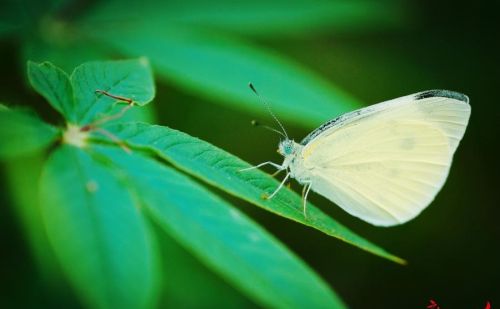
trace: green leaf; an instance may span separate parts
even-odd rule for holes
[[[131,56],[145,55],[149,58],[160,76],[189,90],[211,98],[214,102],[221,103],[263,115],[267,113],[266,109],[247,85],[252,82],[261,94],[269,100],[274,110],[281,118],[307,126],[317,125],[340,114],[360,107],[359,102],[339,88],[282,55],[252,45],[241,40],[232,39],[213,33],[204,32],[178,26],[150,30],[146,28],[128,28],[126,23],[119,26],[112,24],[93,24],[82,29],[88,35],[105,44],[115,47],[116,51]]]
[[[40,94],[47,99],[47,101],[69,121],[74,123],[75,119],[75,106],[72,87],[68,75],[63,71],[49,62],[44,62],[39,64],[29,61],[28,64],[28,77],[33,88]]]
[[[271,200],[262,199],[262,194],[273,192],[279,183],[275,179],[259,170],[240,172],[238,171],[243,168],[249,167],[248,163],[208,143],[173,129],[165,127],[139,123],[111,124],[107,129],[131,146],[147,149],[167,160],[179,168],[227,192],[276,214],[314,228],[326,234],[337,238],[369,252],[395,262],[404,264],[405,261],[359,236],[325,214],[314,206],[308,203],[308,218],[303,218],[301,197],[285,187]]]
[[[211,1],[189,0],[180,2],[154,1],[107,1],[99,5],[88,18],[94,22],[110,21],[115,22],[120,22],[120,26],[132,24],[151,29],[172,27],[174,25],[187,25],[191,27],[205,28],[209,27],[222,31],[270,37],[295,36],[302,34],[317,34],[319,30],[326,33],[364,30],[364,32],[390,27],[397,27],[405,24],[408,17],[403,5],[396,1],[381,1],[359,0],[355,1],[335,0],[317,0],[313,2],[305,0],[279,0],[269,1],[263,0],[245,1],[223,0]]]
[[[178,5],[170,9],[168,16],[175,22],[204,27],[210,26],[222,30],[260,36],[275,37],[282,35],[295,36],[302,34],[317,34],[319,30],[325,33],[353,31],[359,30],[370,31],[377,30],[382,28],[398,26],[405,23],[400,5],[379,1],[363,0],[359,1],[331,0],[317,0],[313,2],[306,0],[297,0],[289,1],[285,0],[271,1],[262,0],[246,1],[219,0],[215,2],[195,1],[183,1],[182,5]]]
[[[10,158],[29,153],[39,151],[47,147],[57,139],[59,135],[59,131],[51,126],[45,123],[31,114],[17,110],[4,108],[0,108],[0,158]]]
[[[161,242],[162,252],[168,261],[163,267],[164,278],[162,285],[162,298],[158,308],[256,308],[255,303],[237,290],[221,277],[203,264],[187,250],[180,245],[166,233],[162,233],[162,236],[157,239]]]
[[[128,98],[133,100],[134,104],[142,106],[148,103],[154,98],[155,92],[154,83],[151,69],[148,61],[144,58],[134,60],[91,62],[85,63],[77,67],[71,75],[71,82],[73,86],[75,98],[77,103],[76,109],[77,124],[88,124],[95,120],[103,117],[103,114],[108,113],[115,107],[115,103],[120,101],[100,93],[96,93],[96,90],[100,90],[105,91],[113,95]]]
[[[34,88],[51,103],[51,105],[63,115],[67,122],[72,123],[77,123],[77,109],[75,105],[72,87],[69,78],[66,73],[56,66],[49,62],[45,62],[38,64],[28,60],[28,75],[31,83]],[[48,59],[58,63],[63,62],[66,67],[72,67],[71,63],[81,63],[81,58],[85,58],[85,55],[92,58],[90,53],[78,53],[72,52],[72,57],[68,58],[66,53],[62,52],[61,48],[57,48],[46,44],[38,44],[33,41],[29,41],[25,43],[25,50],[29,46],[34,50],[28,52],[32,57],[35,53],[38,59]],[[154,122],[155,117],[154,112],[149,106],[143,106],[143,108],[135,108],[130,110],[119,119],[122,121],[131,120],[150,122]],[[123,106],[116,106],[112,113],[119,113]],[[77,49],[74,45],[73,47],[80,51],[82,50],[81,46]],[[86,46],[90,43],[86,41]]]
[[[82,150],[71,146],[63,145],[53,153],[46,164],[42,175],[40,188],[42,213],[48,235],[56,254],[73,285],[90,308],[150,308],[154,303],[157,296],[157,277],[159,273],[156,248],[149,227],[142,214],[142,209],[135,192],[128,191],[123,179],[112,173]]]
[[[22,227],[22,232],[30,247],[32,256],[38,272],[42,275],[43,285],[52,287],[62,281],[62,276],[52,251],[46,249],[49,247],[49,243],[41,216],[39,204],[39,183],[41,171],[46,158],[45,153],[34,153],[29,155],[17,156],[11,158],[3,164],[3,168],[6,192],[5,192],[12,200],[12,205]]]
[[[314,272],[277,240],[242,213],[205,189],[189,178],[162,164],[138,154],[130,155],[115,147],[94,146],[93,151],[106,155],[108,160],[117,166],[121,173],[127,173],[130,182],[134,184],[152,217],[173,237],[205,263],[262,305],[277,308],[298,308],[313,307],[344,308],[343,303]]]

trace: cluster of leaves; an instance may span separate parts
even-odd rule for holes
[[[146,308],[154,305],[159,289],[159,282],[169,280],[161,275],[160,260],[170,261],[160,255],[151,224],[155,224],[200,261],[257,303],[272,307],[296,307],[321,306],[341,308],[345,305],[319,276],[275,238],[237,209],[185,174],[190,174],[197,179],[281,216],[291,219],[343,240],[372,253],[396,262],[401,260],[362,238],[327,216],[313,205],[308,205],[309,214],[307,219],[302,216],[300,196],[285,188],[273,200],[262,200],[261,195],[279,185],[272,177],[258,170],[242,173],[238,170],[250,166],[236,157],[206,142],[170,128],[139,122],[108,121],[123,108],[122,101],[95,91],[99,90],[132,99],[134,106],[143,106],[153,99],[155,90],[149,62],[142,58],[135,60],[85,63],[77,67],[70,76],[50,63],[28,63],[28,73],[31,84],[63,117],[68,126],[61,128],[45,123],[29,112],[0,106],[0,157],[6,159],[50,148],[49,156],[43,163],[39,197],[41,220],[55,254],[72,285],[90,308]]]
[[[276,307],[321,303],[342,306],[333,293],[314,273],[273,238],[233,207],[183,175],[187,174],[260,207],[397,262],[401,260],[358,236],[310,205],[310,220],[305,220],[299,209],[300,197],[285,188],[273,201],[262,200],[261,195],[274,189],[277,184],[274,179],[258,171],[238,174],[237,169],[249,166],[237,158],[207,143],[172,129],[137,122],[125,124],[125,119],[149,119],[142,108],[134,108],[118,121],[103,123],[103,119],[121,112],[123,105],[94,91],[99,89],[132,98],[136,105],[144,105],[152,99],[154,90],[148,64],[140,61],[88,63],[77,68],[70,77],[49,63],[30,64],[29,78],[34,88],[48,100],[70,126],[58,128],[43,122],[30,112],[0,107],[0,158],[12,158],[50,148],[50,159],[9,161],[8,172],[20,212],[36,255],[46,269],[53,257],[47,254],[45,231],[48,221],[50,240],[72,283],[89,304],[105,306],[111,302],[119,304],[121,295],[128,292],[132,306],[152,304],[161,281],[169,288],[176,289],[168,282],[185,280],[187,272],[194,268],[178,250],[170,245],[167,258],[178,270],[177,278],[171,267],[168,272],[158,270],[160,257],[150,226],[155,221],[167,232],[159,240],[171,237],[206,265],[256,302]],[[402,24],[401,7],[368,0],[354,1],[317,0],[314,5],[304,0],[209,1],[189,0],[180,2],[151,0],[142,1],[118,0],[84,2],[67,0],[27,1],[7,0],[0,5],[0,39],[16,40],[21,49],[22,67],[28,59],[40,61],[50,60],[69,72],[81,62],[119,57],[148,56],[162,81],[206,98],[211,102],[259,113],[264,112],[244,85],[251,81],[271,100],[276,110],[286,121],[312,128],[326,119],[360,106],[356,99],[289,58],[254,42],[271,38],[296,37],[324,31],[369,31]],[[43,166],[41,193],[41,218],[34,210],[39,194],[33,188],[39,166]],[[126,143],[133,153],[128,156],[117,143],[106,138],[110,134]],[[128,206],[106,208],[111,201]],[[61,192],[70,182],[73,189]],[[196,285],[196,279],[186,285]],[[165,166],[166,161],[176,169]]]

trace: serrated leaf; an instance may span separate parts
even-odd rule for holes
[[[66,73],[58,67],[47,61],[37,64],[28,60],[28,76],[33,87],[43,96],[47,99],[52,106],[62,114],[67,122],[72,123],[76,123],[77,113],[74,100],[72,86]],[[83,58],[100,55],[104,52],[98,52],[94,49],[89,52],[82,51],[82,48],[72,47],[82,52],[75,54],[73,51],[71,59],[67,57],[67,51],[65,52],[59,48],[45,44],[32,40],[25,43],[25,56],[29,59],[48,59],[69,68],[73,69],[75,63],[81,64]],[[148,106],[144,106],[141,108],[135,108],[130,110],[120,118],[121,121],[132,120],[137,121],[154,122],[155,116],[153,109]],[[118,114],[123,107],[117,105],[112,109],[112,113]],[[85,45],[90,44],[87,41]]]
[[[404,260],[361,237],[325,214],[313,205],[308,202],[308,218],[303,218],[301,197],[285,187],[271,200],[264,200],[261,195],[274,191],[279,184],[275,179],[259,170],[244,172],[238,171],[249,166],[249,164],[234,156],[208,143],[173,129],[167,127],[138,123],[126,123],[107,126],[107,129],[132,147],[144,148],[152,151],[181,169],[206,182],[271,212],[316,229],[326,234],[337,238],[376,255],[398,263],[405,264]]]
[[[143,218],[140,205],[135,195],[127,190],[126,184],[118,176],[111,173],[108,169],[92,159],[88,154],[79,148],[63,145],[50,156],[42,174],[40,191],[41,197],[41,210],[49,239],[64,270],[75,288],[90,308],[148,308],[153,305],[157,295],[156,283],[159,270],[157,266],[155,245],[147,223]]]
[[[138,154],[128,154],[116,147],[95,146],[91,149],[97,153],[105,155],[111,164],[115,164],[121,173],[126,173],[130,182],[136,187],[151,216],[173,237],[210,267],[219,273],[241,290],[261,304],[275,308],[302,308],[311,307],[344,308],[343,303],[313,271],[272,236],[240,212],[187,177],[164,165]]]
[[[36,91],[41,95],[58,111],[70,122],[75,122],[75,104],[73,96],[73,90],[68,75],[63,71],[49,62],[35,63],[29,60],[28,65],[28,77],[31,84]]]
[[[178,26],[149,30],[145,28],[133,28],[125,22],[124,24],[95,24],[83,28],[87,35],[98,40],[103,44],[115,47],[116,51],[131,56],[145,55],[149,58],[160,76],[190,91],[209,97],[216,103],[223,103],[236,108],[267,116],[267,111],[263,105],[247,86],[252,81],[260,93],[270,101],[275,112],[282,118],[301,125],[314,126],[340,114],[360,107],[359,102],[339,88],[282,55],[252,45],[246,42],[217,34]]]
[[[42,150],[47,147],[57,139],[60,134],[58,130],[42,121],[31,114],[26,112],[5,108],[0,108],[0,158],[9,158]]]
[[[108,61],[98,61],[85,63],[77,67],[71,75],[71,82],[73,86],[75,98],[77,104],[76,109],[77,124],[86,125],[97,119],[102,118],[104,114],[110,112],[120,100],[114,99],[101,93],[96,93],[96,90],[100,90],[105,91],[113,95],[127,98],[133,100],[134,104],[142,106],[148,103],[154,98],[155,90],[151,69],[148,61],[144,57],[136,60]]]

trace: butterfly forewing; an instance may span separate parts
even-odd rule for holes
[[[366,118],[371,119],[375,117],[390,119],[411,119],[422,120],[432,123],[444,130],[446,135],[451,139],[450,146],[455,150],[465,131],[470,114],[470,108],[468,97],[460,93],[444,90],[429,90],[376,104],[342,115],[332,120],[327,122],[312,132],[301,141],[301,145],[307,145],[313,140],[349,124],[356,124],[361,122]]]

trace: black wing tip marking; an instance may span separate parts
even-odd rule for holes
[[[469,102],[469,98],[465,95],[461,93],[447,90],[429,90],[427,91],[421,92],[415,95],[415,99],[418,101],[426,98],[439,97],[454,99],[462,102],[467,103]]]

